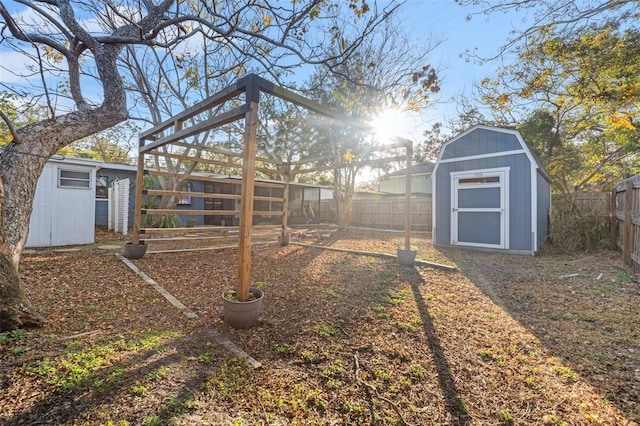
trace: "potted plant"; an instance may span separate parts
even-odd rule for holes
[[[397,257],[398,261],[401,265],[410,266],[414,266],[415,260],[417,253],[417,247],[413,246],[409,247],[401,248],[397,247]]]
[[[245,301],[240,301],[236,295],[236,289],[232,288],[225,289],[222,294],[223,304],[223,316],[225,323],[234,328],[239,329],[249,328],[255,326],[258,322],[259,315],[261,311],[264,294],[263,289],[265,283],[258,282],[255,287],[249,287],[249,299]]]

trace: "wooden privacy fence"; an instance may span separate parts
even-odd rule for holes
[[[558,212],[565,213],[577,212],[584,216],[601,217],[607,217],[611,216],[612,210],[612,195],[608,192],[579,192],[562,196],[554,197],[553,209]]]
[[[577,208],[581,213],[593,216],[611,216],[612,208],[611,204],[612,202],[611,194],[604,192],[583,192],[585,193],[580,193],[576,200]]]
[[[632,265],[636,268],[640,267],[640,174],[628,179],[617,184],[613,191],[612,197],[615,204],[615,218],[617,222],[617,230],[616,245],[622,250],[624,263],[628,265]]]
[[[404,226],[405,204],[406,204],[404,197],[391,197],[379,199],[356,199],[352,201],[352,213],[351,224],[355,226],[392,229],[402,229]],[[432,200],[431,197],[414,197],[411,200],[411,223],[412,229],[426,230],[431,233]]]

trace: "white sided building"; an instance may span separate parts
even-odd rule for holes
[[[56,160],[55,157],[47,162],[38,181],[32,210],[26,247],[36,247],[59,246],[81,244],[92,244],[95,240],[96,170],[104,163],[100,161],[76,158]]]

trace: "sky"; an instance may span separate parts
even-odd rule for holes
[[[408,117],[403,127],[406,136],[418,143],[425,128],[436,122],[444,123],[448,119],[457,117],[456,101],[461,95],[470,96],[474,85],[483,78],[494,74],[499,64],[495,61],[481,65],[463,54],[467,51],[474,51],[479,55],[485,57],[495,55],[514,29],[524,29],[526,16],[522,12],[506,14],[476,15],[468,20],[469,15],[481,9],[470,7],[461,7],[452,0],[408,0],[401,10],[400,19],[410,35],[423,39],[441,40],[441,44],[433,51],[432,63],[438,70],[441,91],[433,99],[433,105],[420,116]]]
[[[436,122],[443,122],[457,116],[455,99],[462,94],[471,96],[473,84],[494,72],[498,64],[492,63],[482,66],[462,56],[466,50],[476,50],[481,55],[488,56],[494,54],[505,41],[513,28],[523,27],[522,15],[510,14],[478,15],[467,21],[467,16],[479,9],[461,7],[452,0],[407,0],[400,10],[399,20],[408,34],[417,42],[442,41],[430,57],[431,65],[438,69],[441,91],[432,97],[433,105],[420,115],[406,116],[403,124],[399,127],[401,136],[410,138],[417,142],[421,141],[423,130]],[[7,52],[0,44],[0,83],[10,83],[14,76],[3,70],[1,66],[21,67],[24,62],[14,53]],[[380,0],[381,6],[393,0]],[[15,3],[9,1],[8,8],[15,7]]]

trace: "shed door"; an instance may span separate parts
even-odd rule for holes
[[[507,204],[507,189],[508,170],[495,170],[483,172],[460,172],[451,174],[452,182],[451,245],[458,245],[504,249],[508,248],[507,229],[507,222],[508,213],[505,208]]]

